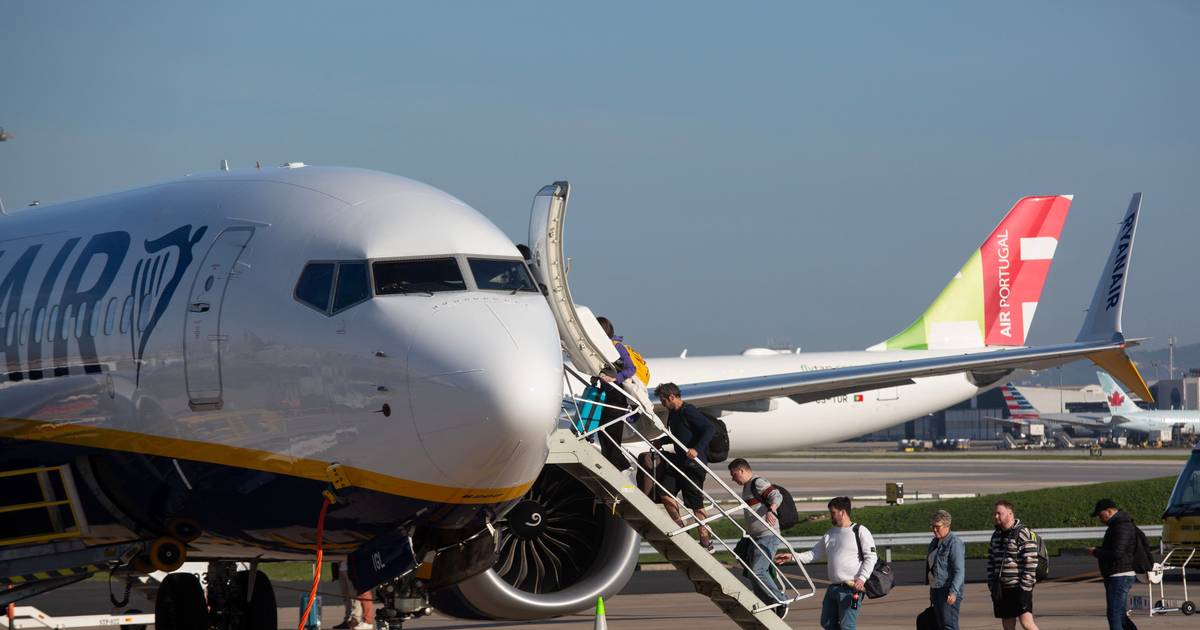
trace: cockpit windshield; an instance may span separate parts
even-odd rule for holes
[[[482,290],[497,290],[534,292],[538,291],[526,267],[522,261],[509,259],[496,259],[468,258],[469,266],[477,287]]]
[[[383,261],[373,262],[375,291],[376,295],[384,295],[462,291],[467,288],[457,260],[452,258]]]
[[[1185,510],[1191,512],[1200,509],[1200,449],[1193,451],[1191,456],[1177,480],[1168,505],[1168,513]]]

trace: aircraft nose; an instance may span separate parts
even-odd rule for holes
[[[465,487],[497,488],[518,485],[533,479],[547,459],[547,436],[554,430],[561,405],[562,362],[557,330],[545,302],[527,298],[442,305],[435,309],[417,332],[408,356],[410,397],[416,430],[427,454],[447,480]]]

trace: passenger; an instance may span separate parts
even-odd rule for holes
[[[852,504],[848,497],[840,496],[829,501],[828,507],[833,525],[809,551],[800,554],[798,560],[804,564],[826,558],[829,582],[822,605],[820,624],[825,630],[854,630],[861,605],[864,600],[865,583],[873,571],[878,558],[872,533],[864,526],[853,524],[851,517]]]
[[[605,317],[598,317],[597,320],[613,344],[619,355],[617,364],[618,370],[614,376],[602,376],[607,382],[614,383],[636,399],[646,411],[648,415],[638,414],[634,424],[638,431],[647,439],[653,440],[661,436],[665,429],[658,417],[653,412],[653,404],[650,400],[645,383],[638,374],[639,365],[644,368],[645,362],[636,362],[622,336],[614,336],[615,330],[610,320]],[[648,383],[649,373],[646,368],[646,378]]]
[[[712,422],[695,407],[682,401],[680,389],[673,383],[662,383],[654,391],[668,412],[668,428],[670,433],[687,448],[686,452],[677,452],[678,446],[673,444],[672,450],[662,450],[664,455],[675,467],[662,463],[658,467],[659,482],[667,487],[667,492],[656,493],[670,516],[680,526],[684,525],[677,502],[672,495],[681,492],[684,506],[691,510],[699,522],[705,518],[703,485],[707,475],[705,468],[698,462],[707,462],[707,447],[716,430]],[[703,524],[699,528],[700,545],[710,552],[715,551],[708,529]],[[682,470],[682,476],[676,469]]]
[[[336,630],[374,630],[375,626],[373,620],[372,594],[370,591],[361,594],[355,595],[345,566],[341,563],[333,563],[332,567],[333,579],[338,580],[345,610],[344,622],[332,627]]]
[[[1106,597],[1106,612],[1110,630],[1136,630],[1136,626],[1126,613],[1127,605],[1127,596],[1136,579],[1134,567],[1134,557],[1138,550],[1138,540],[1135,524],[1126,512],[1119,509],[1114,500],[1105,498],[1098,501],[1093,512],[1107,527],[1101,546],[1089,548],[1089,553],[1097,558],[1104,581]]]
[[[765,603],[784,602],[785,598],[783,591],[772,574],[772,561],[779,542],[780,527],[777,513],[783,501],[783,494],[764,477],[755,477],[749,463],[744,459],[738,458],[731,461],[728,466],[732,480],[742,487],[742,499],[751,507],[744,509],[747,534],[751,537],[741,548],[745,550],[742,558],[757,579],[752,582],[753,591]],[[786,603],[774,609],[782,619],[787,615],[788,607]],[[752,508],[766,521],[766,526],[752,515]],[[748,544],[751,539],[754,544]]]
[[[944,510],[937,510],[931,518],[931,528],[934,536],[928,545],[927,556],[927,580],[930,586],[930,600],[938,628],[942,630],[959,630],[959,616],[963,594],[965,571],[965,544],[951,529],[952,516]]]
[[[1033,591],[1036,581],[1038,544],[1029,528],[1025,526],[1014,516],[1012,504],[1005,500],[995,502],[993,516],[996,526],[990,541],[988,561],[988,585],[993,601],[994,616],[1002,620],[1004,630],[1014,630],[1018,621],[1025,630],[1038,630],[1033,615]]]

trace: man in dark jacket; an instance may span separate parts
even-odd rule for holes
[[[1093,512],[1107,527],[1101,546],[1090,548],[1090,553],[1098,559],[1099,567],[1104,580],[1107,617],[1110,630],[1136,630],[1136,626],[1127,615],[1127,596],[1136,579],[1134,567],[1134,556],[1138,549],[1138,539],[1135,530],[1136,526],[1128,514],[1120,510],[1114,500],[1105,498],[1098,501]]]
[[[701,492],[707,473],[697,462],[707,463],[707,449],[717,427],[697,408],[683,401],[678,386],[673,383],[664,383],[656,386],[655,393],[668,411],[667,426],[669,433],[687,448],[686,452],[679,452],[679,444],[673,444],[673,450],[663,451],[667,458],[674,466],[664,463],[659,466],[661,482],[672,494],[662,493],[659,497],[668,513],[680,526],[684,525],[674,493],[681,492],[684,506],[692,511],[698,521],[702,521],[706,516],[704,508],[704,496]],[[714,548],[707,527],[699,526],[700,544],[711,552]]]

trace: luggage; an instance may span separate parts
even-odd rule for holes
[[[928,607],[917,616],[916,621],[916,630],[940,630],[939,626],[937,625],[936,614],[933,607]]]
[[[581,397],[585,402],[579,404],[579,413],[575,423],[575,430],[582,434],[594,430],[600,426],[604,413],[604,407],[596,403],[606,403],[607,393],[603,388],[593,385],[586,388]]]
[[[715,430],[706,450],[706,456],[708,463],[719,463],[724,461],[728,458],[730,447],[730,443],[728,431],[724,422],[718,418],[706,412],[701,412],[715,425]]]
[[[799,521],[798,511],[793,498],[789,491],[782,486],[776,484],[768,486],[761,494],[747,503],[752,506],[756,505],[761,502],[765,502],[766,497],[773,489],[778,491],[782,494],[783,500],[777,511],[776,515],[778,519],[781,532],[795,526]],[[758,478],[750,480],[751,488],[753,488],[755,482]]]
[[[867,598],[874,599],[886,596],[895,585],[895,577],[892,567],[880,558],[876,563],[874,569],[866,581],[864,587]],[[858,547],[859,558],[861,563],[865,558],[859,531],[860,525],[854,523],[853,529]]]

